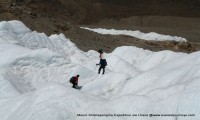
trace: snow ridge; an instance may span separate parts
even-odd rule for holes
[[[120,30],[110,29],[96,28],[94,29],[86,27],[80,27],[83,29],[89,30],[100,34],[104,34],[117,35],[126,35],[141,39],[145,40],[158,41],[167,41],[165,40],[174,41],[185,42],[188,41],[184,38],[176,36],[164,35],[153,32],[148,33],[144,33],[137,30],[136,31],[126,30]]]

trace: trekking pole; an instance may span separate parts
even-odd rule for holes
[[[94,71],[95,71],[98,64],[96,64]]]

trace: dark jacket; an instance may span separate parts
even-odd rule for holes
[[[100,59],[100,64],[99,62],[100,66],[105,66],[103,67],[107,66],[107,62],[106,59]]]

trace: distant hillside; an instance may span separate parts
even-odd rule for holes
[[[86,51],[92,49],[96,50],[102,47],[105,51],[110,52],[119,46],[126,45],[131,45],[155,51],[168,49],[169,50],[189,52],[195,51],[195,49],[200,49],[200,4],[200,0],[8,0],[0,0],[0,20],[12,20],[14,19],[22,21],[28,27],[32,30],[46,33],[47,35],[63,33],[82,50]],[[179,46],[180,44],[172,42],[163,43],[142,41],[137,39],[124,36],[101,35],[85,30],[80,29],[79,26],[98,27],[133,30],[140,30],[143,32],[154,32],[185,37],[189,41],[195,43],[187,43],[177,49],[177,45]],[[194,44],[196,48],[194,48]]]
[[[117,19],[129,17],[134,16],[166,16],[185,17],[200,18],[200,0],[10,0],[12,4],[11,6],[13,6],[13,2],[16,5],[21,6],[26,5],[26,8],[24,7],[25,10],[31,9],[35,11],[37,13],[39,13],[45,16],[46,15],[53,17],[53,15],[62,15],[66,17],[65,19],[71,20],[71,22],[78,24],[88,24],[95,23],[103,19],[108,18]],[[0,2],[0,6],[5,6],[5,3],[8,3],[8,0],[1,0]]]
[[[166,16],[191,17],[200,18],[200,0],[57,0],[59,1],[66,6],[70,10],[65,12],[77,11],[72,13],[81,18],[81,23],[85,23],[89,24],[100,20],[106,18],[116,18],[116,19],[133,16],[145,16],[143,15],[150,16]]]

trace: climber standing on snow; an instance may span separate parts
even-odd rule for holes
[[[101,54],[99,56],[100,60],[99,64],[95,64],[98,65],[100,65],[98,72],[98,74],[100,74],[101,69],[103,69],[103,73],[102,74],[106,73],[105,72],[105,66],[107,66],[107,62],[105,58],[104,60],[103,51],[102,49],[99,49],[98,52],[99,53]]]
[[[103,73],[102,74],[106,73],[105,72],[105,66],[107,66],[107,62],[106,59],[100,59],[100,63],[95,65],[100,65],[98,72],[99,75],[101,71],[101,69],[103,69]]]
[[[79,75],[71,77],[70,82],[71,83],[74,85],[71,87],[76,88],[78,85],[78,81]]]
[[[105,68],[107,64],[106,59],[100,59],[100,60],[99,64],[96,65],[100,65],[98,73],[100,74],[101,70],[102,69],[103,69],[103,73],[102,74],[106,73],[105,72]]]

